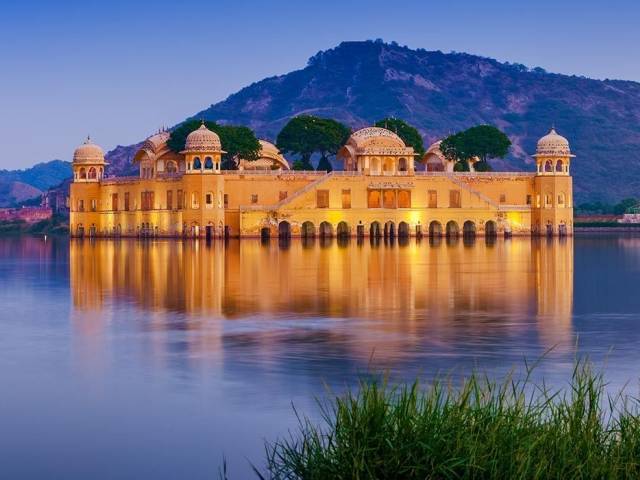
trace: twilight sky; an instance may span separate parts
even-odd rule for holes
[[[505,0],[333,1],[170,1],[54,1],[5,0],[0,8],[0,140],[2,144],[1,168],[23,168],[55,158],[70,160],[73,150],[88,134],[107,150],[140,141],[163,125],[171,126],[256,80],[304,67],[309,56],[347,40],[383,39],[416,48],[447,51],[463,51],[563,73],[640,81],[640,3],[636,0]]]

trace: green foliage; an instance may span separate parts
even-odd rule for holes
[[[301,171],[306,171],[313,170],[313,166],[311,165],[309,161],[299,160],[295,160],[292,165],[292,170]]]
[[[487,161],[479,161],[474,164],[474,170],[480,172],[488,172],[492,171],[492,167],[491,166]]]
[[[276,143],[278,149],[285,153],[292,153],[300,156],[300,160],[307,166],[311,166],[311,156],[315,153],[319,153],[328,164],[328,157],[336,154],[338,150],[346,141],[350,134],[350,130],[342,124],[334,120],[308,115],[301,115],[291,119],[283,128],[277,136]]]
[[[237,167],[236,162],[236,158],[242,158],[251,161],[258,159],[260,152],[260,144],[253,131],[246,126],[219,125],[215,122],[205,121],[205,127],[219,135],[222,148],[226,153],[222,156],[222,169],[233,169]],[[197,120],[188,120],[181,124],[171,132],[169,139],[167,143],[170,149],[176,152],[184,150],[187,135],[201,126],[202,122]]]
[[[576,206],[575,213],[578,214],[608,214],[621,215],[625,213],[638,213],[640,206],[640,200],[636,198],[627,198],[614,205],[601,202],[582,203]]]
[[[378,127],[385,128],[394,132],[402,139],[407,146],[413,147],[414,151],[421,156],[423,156],[425,152],[423,140],[417,129],[400,119],[389,117],[376,122],[374,126]]]
[[[317,168],[318,171],[325,171],[330,172],[334,169],[333,168],[329,160],[326,156],[322,156],[319,161]]]
[[[475,157],[479,158],[480,162],[485,162],[479,167],[486,169],[481,171],[490,171],[490,166],[487,159],[494,158],[503,158],[508,154],[511,142],[505,134],[495,127],[488,125],[479,125],[457,133],[445,138],[441,143],[440,149],[446,158],[453,161],[468,161]]]
[[[451,378],[438,379],[425,388],[417,382],[410,385],[391,386],[385,381],[362,382],[356,392],[350,391],[327,402],[320,402],[323,423],[320,427],[306,417],[300,417],[299,432],[267,446],[267,469],[269,478],[278,479],[506,479],[631,479],[640,477],[640,419],[637,400],[622,393],[612,397],[607,396],[602,375],[594,372],[589,362],[578,362],[567,390],[550,391],[544,383],[534,384],[530,379],[530,368],[522,380],[511,374],[503,382],[495,382],[483,375],[473,374],[456,388]]]
[[[68,219],[60,215],[53,215],[50,219],[44,220],[31,224],[25,222],[21,220],[11,221],[4,221],[0,222],[0,236],[7,235],[41,235],[45,234],[49,235],[62,234],[68,234]]]

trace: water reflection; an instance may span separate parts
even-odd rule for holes
[[[351,353],[367,359],[375,349],[379,358],[400,358],[424,344],[434,332],[444,339],[450,333],[494,342],[498,336],[508,342],[509,335],[525,328],[520,320],[534,318],[540,341],[545,348],[555,345],[568,348],[572,345],[573,244],[571,239],[515,239],[498,241],[479,239],[369,239],[318,239],[284,241],[235,241],[210,243],[163,241],[72,241],[69,246],[70,284],[74,307],[79,311],[97,311],[120,302],[130,302],[149,312],[176,312],[184,314],[184,329],[199,328],[195,317],[236,319],[254,317],[297,319],[358,319],[367,321],[367,327],[349,330]]]

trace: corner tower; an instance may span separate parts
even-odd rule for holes
[[[106,164],[102,148],[92,142],[89,135],[84,143],[78,147],[74,152],[72,165],[74,176],[74,182],[99,182],[103,177]]]
[[[573,206],[572,179],[570,175],[570,167],[571,159],[575,157],[571,152],[568,140],[556,132],[553,127],[548,134],[544,136],[538,141],[535,155],[536,163],[535,192],[536,196],[533,208],[533,218],[532,233],[540,235],[571,235],[573,231]]]
[[[183,215],[183,230],[188,236],[212,238],[224,236],[225,229],[224,204],[224,178],[221,174],[221,158],[224,153],[219,136],[214,132],[208,129],[203,122],[200,127],[189,134],[186,139],[185,148],[181,153],[185,156],[186,170],[182,180],[185,191],[185,211]]]

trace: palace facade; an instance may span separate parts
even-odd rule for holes
[[[261,158],[253,161],[238,159],[239,170],[220,170],[222,151],[219,136],[203,126],[189,134],[183,151],[175,153],[168,146],[169,132],[161,132],[148,138],[132,159],[139,167],[138,177],[105,177],[106,164],[103,150],[89,139],[75,150],[73,161],[74,180],[70,190],[70,230],[72,236],[132,236],[215,238],[230,237],[422,236],[571,235],[573,231],[573,201],[570,163],[573,156],[568,141],[553,129],[538,141],[533,172],[453,172],[453,163],[444,158],[436,142],[421,159],[394,133],[384,128],[368,127],[355,131],[337,154],[345,167],[340,172],[292,171],[287,161],[272,143],[261,141]]]

